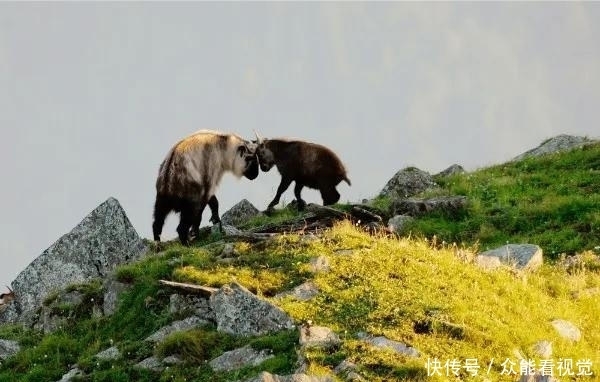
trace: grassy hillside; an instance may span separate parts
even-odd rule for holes
[[[593,248],[599,245],[600,220],[600,145],[571,152],[488,168],[472,173],[438,180],[448,193],[467,195],[472,203],[462,217],[431,216],[416,221],[411,229],[419,234],[401,238],[369,234],[344,221],[314,238],[290,233],[259,244],[235,243],[237,258],[227,264],[217,259],[223,247],[216,235],[187,248],[171,242],[159,253],[151,252],[140,262],[118,268],[117,278],[133,286],[121,296],[118,310],[111,318],[92,315],[92,301],[100,296],[100,283],[72,286],[86,296],[84,305],[74,310],[64,307],[69,322],[57,331],[47,336],[16,326],[0,326],[0,338],[19,340],[23,350],[0,364],[0,381],[56,381],[75,364],[87,374],[86,381],[241,381],[264,370],[279,374],[290,374],[297,366],[298,332],[294,330],[261,337],[242,338],[220,333],[211,326],[172,335],[156,347],[142,340],[171,321],[185,316],[168,312],[169,296],[173,291],[158,284],[159,278],[218,287],[234,280],[282,308],[298,322],[330,327],[342,338],[342,344],[334,349],[301,351],[311,374],[328,374],[345,358],[355,363],[366,381],[434,381],[457,380],[442,369],[442,376],[428,376],[427,360],[455,360],[464,366],[466,359],[476,359],[480,368],[478,376],[472,378],[465,368],[459,368],[459,380],[516,381],[519,377],[501,375],[503,362],[510,360],[519,373],[519,357],[541,362],[533,347],[540,340],[552,341],[555,375],[559,361],[571,358],[577,374],[576,362],[590,360],[595,376],[559,380],[600,381],[600,261]],[[489,272],[478,269],[472,261],[476,247],[503,245],[505,241],[539,243],[547,254],[578,253],[577,261],[547,263],[534,273],[523,273],[508,269]],[[257,349],[271,349],[276,356],[259,366],[226,373],[214,373],[206,362],[224,352],[248,344]],[[386,337],[416,348],[421,355],[416,359],[372,347],[361,339],[361,333]],[[185,362],[157,373],[132,367],[151,354],[161,357],[177,353]],[[311,279],[321,292],[311,300],[301,302],[289,297],[281,299],[273,297]],[[582,339],[576,343],[561,338],[550,324],[555,319],[569,320],[582,331]],[[124,356],[116,361],[98,361],[92,356],[115,344]],[[311,272],[310,260],[324,255],[330,263],[329,272]],[[272,219],[284,219],[290,212],[283,212]],[[263,218],[255,224],[268,222]]]
[[[549,258],[555,259],[562,253],[571,254],[585,250],[592,250],[600,245],[600,143],[568,152],[548,155],[494,166],[470,173],[435,179],[441,187],[441,191],[428,195],[466,195],[469,201],[469,208],[461,216],[428,215],[413,222],[407,229],[430,238],[435,235],[439,241],[473,244],[478,243],[481,249],[493,248],[508,243],[531,243],[540,245]],[[390,200],[380,199],[374,203],[385,209],[389,208]]]

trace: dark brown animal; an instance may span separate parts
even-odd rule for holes
[[[155,241],[160,241],[160,237],[166,216],[172,211],[180,212],[180,222],[177,228],[180,241],[184,245],[188,244],[188,236],[191,227],[191,233],[198,237],[202,214],[207,204],[211,210],[211,216],[210,221],[216,224],[221,222],[218,211],[218,202],[215,192],[224,173],[231,172],[237,177],[244,176],[251,180],[255,179],[259,174],[256,152],[256,145],[236,135],[212,131],[202,130],[183,139],[173,146],[160,166],[156,187],[157,192],[154,210],[153,235]]]
[[[10,287],[6,286],[9,291],[9,293],[4,293],[0,294],[0,305],[4,305],[13,300],[14,300],[15,296],[14,292]]]
[[[267,213],[272,212],[274,206],[278,204],[281,196],[294,180],[295,184],[294,191],[299,210],[303,210],[306,204],[301,197],[301,192],[304,186],[320,191],[324,205],[335,204],[341,197],[335,187],[343,180],[352,185],[347,176],[345,167],[335,153],[328,148],[318,144],[297,140],[275,139],[262,139],[256,133],[258,146],[257,153],[261,170],[267,172],[275,165],[281,175],[281,181],[278,187],[275,197],[268,206]]]

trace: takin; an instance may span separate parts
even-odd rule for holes
[[[274,198],[267,207],[267,215],[273,211],[274,206],[278,204],[281,196],[288,188],[293,180],[295,183],[294,192],[299,210],[303,210],[306,204],[301,198],[301,192],[304,186],[319,190],[323,201],[323,205],[335,204],[341,196],[335,188],[343,179],[348,185],[352,185],[346,174],[346,169],[336,154],[328,148],[318,144],[296,140],[274,139],[263,139],[255,131],[256,137],[258,160],[262,171],[267,172],[275,165],[281,175],[281,180]]]
[[[256,144],[249,142],[234,134],[223,133],[214,131],[202,130],[183,139],[173,146],[160,166],[158,177],[156,183],[156,199],[154,209],[153,233],[155,241],[159,242],[166,216],[172,211],[180,212],[180,220],[177,231],[181,244],[188,245],[188,233],[198,238],[201,219],[204,210],[207,204],[211,211],[210,221],[215,224],[220,223],[220,219],[218,211],[218,201],[215,195],[216,190],[224,173],[229,172],[238,178],[244,176],[251,180],[255,179],[259,172],[256,151]]]

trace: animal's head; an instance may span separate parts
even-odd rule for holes
[[[249,142],[245,142],[245,143],[238,146],[237,151],[236,161],[240,161],[240,166],[243,166],[242,175],[251,180],[255,179],[259,173],[259,168],[257,154],[256,156],[257,145]]]
[[[258,135],[258,134],[255,130],[256,140],[252,142],[257,144],[256,155],[257,153],[258,160],[260,167],[263,172],[267,172],[274,166],[275,162],[274,154],[271,150],[267,148],[267,139],[264,139]]]

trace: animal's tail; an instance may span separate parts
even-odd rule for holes
[[[343,180],[350,186],[351,186],[351,182],[348,178],[347,176],[344,176]]]

